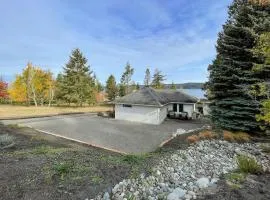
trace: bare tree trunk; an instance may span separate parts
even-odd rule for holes
[[[36,98],[36,95],[34,90],[32,86],[33,99],[36,107],[38,106]]]
[[[32,94],[32,98],[34,102],[36,107],[38,106],[36,96],[34,85],[33,81],[34,75],[34,73],[33,68],[30,68],[30,73],[29,71],[30,77],[29,81],[30,85]]]
[[[54,88],[53,90],[52,86],[50,86],[49,93],[49,102],[48,107],[52,106],[51,105],[52,100],[53,102],[54,96]]]

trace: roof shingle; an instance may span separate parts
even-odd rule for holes
[[[189,95],[181,91],[171,90],[158,90],[147,87],[145,87],[145,88],[122,97],[115,100],[114,103],[119,104],[135,104],[144,105],[161,106],[172,102],[191,103],[195,103],[199,100],[197,98]]]

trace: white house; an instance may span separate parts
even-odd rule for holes
[[[158,90],[147,87],[142,89],[115,100],[115,118],[121,120],[125,120],[138,122],[150,124],[161,124],[165,119],[169,111],[172,111],[177,114],[186,113],[190,119],[195,109],[195,105],[198,99],[187,94],[181,91],[171,90]]]

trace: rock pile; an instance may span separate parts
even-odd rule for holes
[[[206,141],[201,141],[185,150],[178,150],[171,155],[162,159],[159,164],[154,168],[151,176],[145,177],[143,173],[138,179],[130,179],[124,180],[118,184],[112,189],[111,194],[106,193],[102,196],[98,196],[96,199],[102,199],[106,200],[113,199],[119,200],[140,199],[156,200],[161,199],[173,200],[184,199],[188,200],[197,198],[196,194],[201,190],[207,187],[215,185],[221,175],[237,168],[236,155],[243,154],[247,154],[253,157],[262,165],[264,170],[268,170],[270,169],[268,156],[262,153],[257,144],[253,144],[247,143],[243,144],[231,143],[225,141],[211,140],[213,141],[204,140]]]

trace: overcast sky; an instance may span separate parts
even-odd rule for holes
[[[16,73],[20,73],[28,61],[45,69],[49,69],[56,74],[62,71],[63,67],[68,60],[71,50],[75,48],[80,48],[88,60],[90,66],[100,80],[104,83],[110,74],[114,74],[119,82],[119,80],[127,61],[136,69],[133,78],[136,82],[143,83],[145,68],[149,66],[152,72],[158,67],[167,77],[167,83],[198,82],[207,80],[207,67],[215,56],[215,46],[217,38],[217,34],[222,28],[227,16],[227,8],[232,0],[106,0],[0,0],[0,75],[8,81],[12,80]]]

